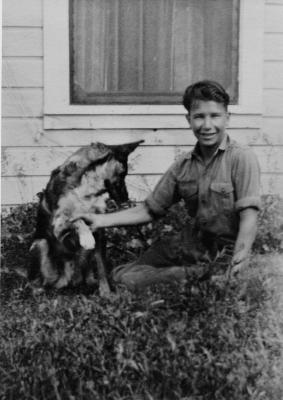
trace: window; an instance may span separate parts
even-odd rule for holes
[[[74,71],[76,53],[69,50],[75,44],[72,38],[75,29],[73,25],[75,4],[67,0],[43,0],[44,8],[44,128],[49,129],[78,129],[86,127],[111,126],[104,120],[108,114],[111,122],[122,128],[126,122],[128,127],[141,127],[141,117],[143,127],[158,128],[167,127],[176,128],[185,127],[184,115],[185,111],[182,105],[174,103],[180,94],[179,86],[182,82],[179,76],[174,86],[162,86],[170,89],[165,98],[163,93],[155,97],[156,87],[160,87],[153,76],[147,75],[147,83],[144,87],[148,92],[135,92],[133,86],[129,87],[124,85],[120,103],[108,104],[106,87],[97,95],[102,86],[86,86],[78,71]],[[235,104],[229,107],[232,114],[250,115],[262,113],[262,97],[264,14],[264,0],[240,0],[233,2],[229,0],[175,0],[175,4],[189,4],[190,10],[194,9],[195,15],[200,16],[194,20],[197,30],[202,11],[212,16],[212,5],[218,5],[219,14],[229,11],[230,18],[233,28],[230,32],[230,51],[224,45],[221,49],[220,59],[225,61],[217,64],[221,66],[225,65],[224,71],[230,71],[228,76],[222,74],[213,66],[214,73],[220,74],[208,77],[220,80],[232,95]],[[214,21],[222,16],[213,14],[213,18],[208,18],[210,28],[206,28],[206,36],[208,41],[210,35],[219,35],[219,30],[224,29],[220,24],[216,25]],[[186,70],[189,75],[188,81],[203,77],[208,65],[204,64],[201,74],[199,67]],[[122,88],[118,84],[117,73],[112,71],[111,80],[108,75],[108,91],[114,91]],[[190,63],[194,57],[203,60],[203,48],[195,51],[196,56],[188,56]],[[167,2],[159,0],[142,0],[149,8],[151,3],[159,3],[159,7]],[[216,54],[213,47],[206,46],[206,60],[211,52]],[[144,81],[145,68],[137,70]],[[105,99],[93,105],[93,99],[99,98]],[[119,60],[125,62],[126,56],[119,55]],[[166,62],[163,72],[170,71]],[[99,4],[97,0],[89,0],[88,4],[92,3]],[[101,64],[104,59],[105,51],[100,57]],[[118,98],[122,93],[116,93],[112,98]],[[124,0],[132,4],[138,0]],[[154,82],[154,93],[149,82]],[[86,0],[75,0],[79,3],[85,3]],[[196,37],[194,43],[199,43],[200,38]],[[138,82],[138,80],[131,78],[130,82]],[[79,83],[76,88],[71,82]],[[215,46],[214,39],[209,46]],[[82,87],[81,96],[79,92],[78,87]],[[149,119],[150,115],[154,116],[154,121]],[[121,2],[115,1],[116,8]],[[110,0],[100,2],[110,4]],[[168,83],[166,79],[162,76],[163,82]],[[113,10],[111,19],[116,15]],[[183,16],[189,18],[189,12]],[[113,49],[119,49],[113,43]],[[143,119],[142,115],[149,117]],[[181,67],[186,68],[183,63]],[[209,5],[210,9],[205,9]]]
[[[213,79],[222,83],[230,94],[233,103],[237,103],[238,75],[239,0],[83,0],[70,0],[70,43],[71,79],[70,84],[71,104],[170,104],[179,103],[184,90],[190,83],[203,79]]]

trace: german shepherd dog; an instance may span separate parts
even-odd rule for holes
[[[110,291],[106,270],[105,257],[105,239],[103,230],[99,230],[93,234],[82,219],[72,221],[73,216],[83,213],[107,213],[108,200],[114,201],[117,206],[128,201],[128,194],[125,182],[128,168],[127,162],[128,156],[143,140],[135,142],[121,145],[106,145],[102,143],[93,143],[86,147],[81,148],[73,154],[60,166],[52,171],[50,179],[45,189],[41,194],[38,210],[36,228],[33,242],[31,248],[32,259],[30,275],[32,279],[39,273],[43,285],[54,287],[58,289],[71,285],[75,286],[81,283],[91,285],[95,284],[94,269],[96,265],[100,295],[107,295]]]

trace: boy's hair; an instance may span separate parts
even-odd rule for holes
[[[183,104],[189,113],[194,103],[200,100],[205,101],[214,101],[223,104],[226,110],[228,106],[230,99],[228,94],[222,86],[218,83],[214,81],[207,80],[203,80],[195,83],[187,87],[183,96]]]

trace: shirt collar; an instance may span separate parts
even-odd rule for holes
[[[219,150],[224,151],[226,150],[230,142],[230,137],[226,134],[223,139],[218,148],[215,154],[219,151]],[[193,156],[201,157],[200,156],[200,151],[198,142],[197,142],[192,151],[188,153],[186,158],[190,158]]]

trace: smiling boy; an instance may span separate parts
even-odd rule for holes
[[[93,230],[104,227],[142,224],[164,215],[170,206],[183,199],[192,222],[187,225],[180,234],[172,238],[160,240],[154,244],[134,262],[114,268],[113,277],[115,282],[124,284],[131,289],[142,288],[153,283],[184,280],[193,265],[205,260],[213,260],[219,252],[230,257],[232,268],[231,272],[233,276],[247,265],[248,257],[256,234],[257,216],[260,204],[259,187],[260,172],[256,157],[248,147],[239,145],[228,137],[226,130],[229,120],[228,106],[230,97],[219,83],[205,80],[195,83],[187,88],[183,97],[183,104],[187,111],[186,117],[197,141],[193,150],[179,158],[167,171],[160,180],[153,191],[143,203],[133,208],[110,214],[95,215],[89,214],[82,216]]]

